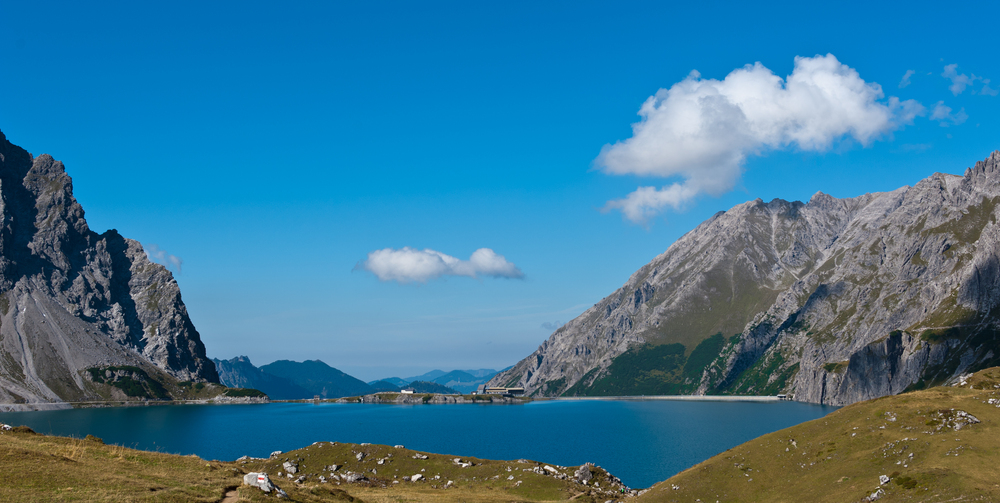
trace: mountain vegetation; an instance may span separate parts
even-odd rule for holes
[[[1000,227],[997,223],[1000,198],[1000,150],[959,176],[936,173],[911,187],[839,200],[819,192],[806,203],[754,200],[720,212],[677,240],[663,253],[634,273],[624,286],[554,332],[534,353],[490,380],[491,385],[524,387],[530,396],[560,396],[664,394],[790,394],[800,401],[840,405],[940,384],[958,375],[1000,364]]]

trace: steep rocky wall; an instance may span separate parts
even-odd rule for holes
[[[158,369],[178,380],[219,382],[214,365],[205,355],[205,348],[186,311],[176,282],[167,268],[149,261],[140,244],[111,230],[100,235],[88,229],[83,210],[73,196],[72,183],[62,164],[46,154],[35,158],[0,135],[0,313],[0,401],[7,403],[68,400],[94,396],[82,370],[95,365],[126,364]]]

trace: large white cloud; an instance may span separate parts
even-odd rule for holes
[[[430,249],[420,250],[408,247],[399,249],[387,248],[373,251],[368,254],[367,259],[359,263],[357,267],[371,272],[383,281],[395,281],[403,283],[414,282],[424,282],[447,275],[475,277],[484,276],[502,278],[523,278],[524,274],[519,268],[489,248],[481,248],[472,253],[469,260],[464,260]]]
[[[633,137],[604,147],[594,163],[606,173],[683,179],[663,188],[642,187],[622,199],[608,202],[606,209],[619,209],[631,221],[642,222],[667,207],[677,209],[701,194],[718,195],[732,189],[740,177],[746,157],[771,149],[794,147],[807,151],[826,151],[837,141],[849,135],[864,146],[924,113],[924,107],[914,100],[901,101],[894,97],[884,100],[881,85],[865,82],[855,70],[839,62],[832,54],[808,58],[796,57],[793,73],[783,80],[758,62],[733,71],[724,80],[704,79],[695,71],[683,80],[647,99],[639,109],[641,120],[633,125]]]

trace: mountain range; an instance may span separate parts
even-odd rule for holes
[[[72,181],[62,163],[45,154],[37,157],[14,145],[0,131],[0,405],[2,409],[41,408],[69,401],[106,400],[145,396],[164,398],[182,393],[178,383],[218,383],[218,375],[189,316],[173,276],[164,266],[151,262],[139,242],[124,237],[112,229],[100,235],[89,229],[83,210],[74,197]]]
[[[1000,363],[1000,227],[997,223],[1000,194],[1000,152],[995,152],[960,176],[936,173],[910,187],[840,199],[818,192],[807,203],[757,199],[716,214],[670,245],[667,250],[634,273],[623,286],[553,333],[535,352],[491,379],[491,385],[521,385],[533,396],[672,394],[792,394],[796,400],[839,405],[939,384],[953,377]]]
[[[484,384],[497,374],[497,370],[489,369],[455,370],[447,372],[436,369],[422,375],[407,378],[391,377],[369,382],[368,384],[374,386],[378,383],[386,383],[381,385],[390,384],[400,388],[406,387],[416,382],[431,382],[444,386],[460,393],[467,394],[475,391],[480,385]]]
[[[263,392],[273,399],[310,399],[317,395],[325,399],[369,394],[381,391],[399,392],[403,386],[412,388],[419,393],[458,394],[456,390],[436,382],[420,381],[407,382],[400,386],[395,383],[381,380],[366,383],[324,363],[319,360],[309,360],[302,362],[281,360],[259,367],[254,366],[245,355],[228,360],[213,359],[218,370],[222,384],[232,387],[253,388]]]

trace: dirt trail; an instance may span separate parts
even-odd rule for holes
[[[239,499],[238,494],[238,490],[234,488],[226,493],[224,497],[219,503],[237,503]]]

